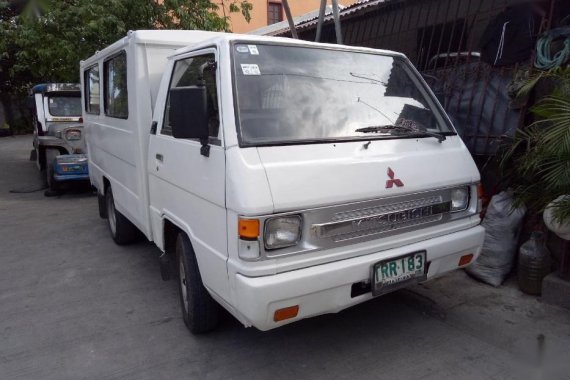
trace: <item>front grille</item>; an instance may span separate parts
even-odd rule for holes
[[[344,211],[335,213],[330,223],[312,225],[318,239],[328,238],[335,242],[339,242],[416,226],[423,224],[441,221],[444,214],[450,211],[450,201],[444,201],[442,196],[432,196],[424,198],[415,199],[408,201]]]

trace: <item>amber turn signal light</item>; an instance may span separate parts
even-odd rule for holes
[[[298,315],[299,307],[300,306],[297,305],[293,306],[276,310],[274,314],[274,321],[277,322],[296,317]]]
[[[260,225],[259,220],[255,219],[239,219],[238,231],[240,238],[249,239],[256,239],[259,237],[260,229]]]
[[[472,260],[474,256],[473,254],[466,254],[468,255],[464,255],[460,258],[458,266],[464,266],[470,263]]]

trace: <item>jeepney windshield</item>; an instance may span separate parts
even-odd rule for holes
[[[81,104],[81,99],[80,95],[76,96],[64,95],[48,95],[47,103],[48,102],[49,113],[51,116],[62,117],[80,117],[82,113]]]
[[[435,134],[454,134],[453,130],[403,58],[386,55],[349,51],[282,45],[237,43],[233,47],[233,56],[237,122],[242,143],[248,145],[262,145],[311,141],[404,138],[403,134],[394,134],[390,129],[405,129]]]

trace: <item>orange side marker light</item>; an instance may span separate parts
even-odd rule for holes
[[[299,307],[300,306],[297,305],[293,306],[276,310],[274,314],[274,321],[277,322],[296,317],[298,315]]]
[[[238,231],[240,238],[249,239],[255,239],[259,237],[260,229],[260,225],[259,220],[255,219],[239,219]]]

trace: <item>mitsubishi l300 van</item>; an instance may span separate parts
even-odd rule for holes
[[[135,31],[81,63],[83,106],[91,182],[98,190],[100,216],[108,220],[110,233],[117,244],[128,244],[142,234],[160,249],[159,262],[163,277],[178,279],[183,319],[190,330],[197,333],[212,330],[217,324],[220,305],[245,325],[267,330],[309,317],[336,312],[387,293],[462,268],[478,257],[485,233],[480,225],[478,187],[480,176],[470,154],[432,92],[406,57],[396,52],[275,38],[195,31]]]

